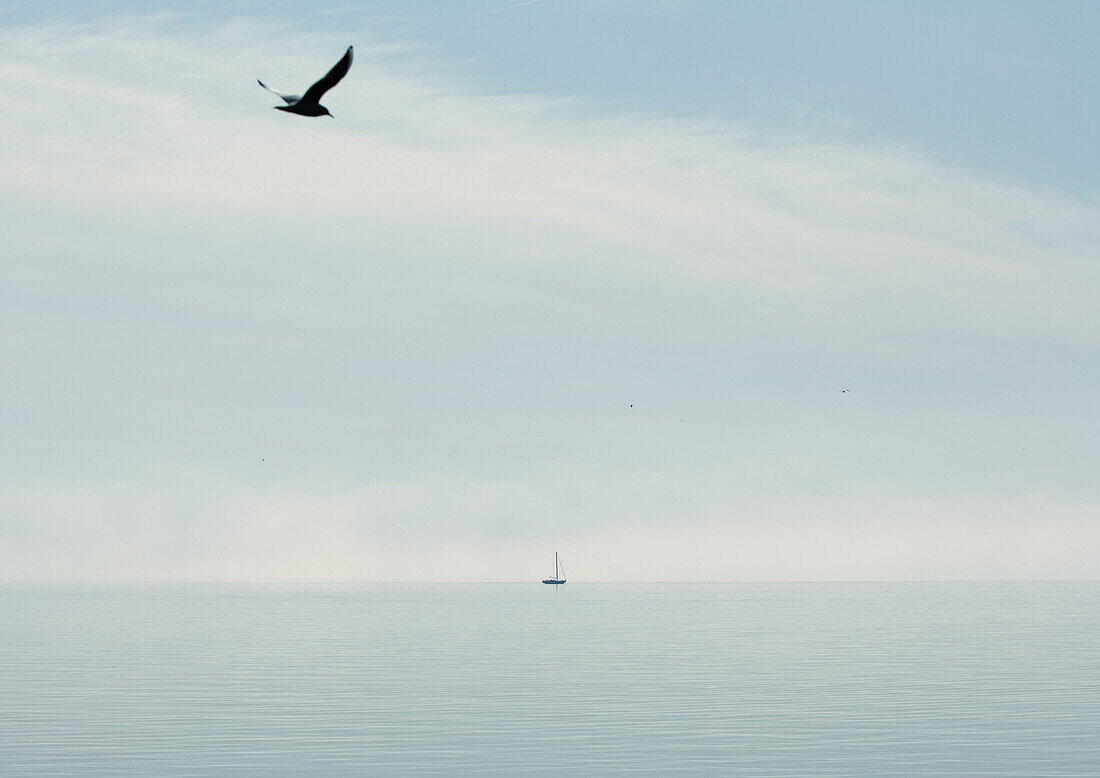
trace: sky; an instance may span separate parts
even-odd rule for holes
[[[1091,3],[530,2],[0,2],[0,73],[7,88],[0,158],[0,580],[532,580],[548,575],[558,549],[571,581],[1095,579],[1100,576],[1100,359],[1100,110],[1100,11]],[[324,98],[335,119],[286,116],[255,78],[284,91],[304,90],[352,44],[357,48],[351,74]]]

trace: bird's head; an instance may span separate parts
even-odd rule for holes
[[[330,113],[328,109],[322,106],[321,109],[323,113],[322,114],[322,115],[327,116],[331,118],[334,118],[332,114]]]

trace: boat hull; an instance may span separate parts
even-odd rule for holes
[[[566,583],[566,580],[562,579],[545,579],[541,582],[544,584],[557,585],[561,585]]]

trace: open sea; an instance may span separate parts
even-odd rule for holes
[[[438,775],[1055,776],[1100,776],[1100,583],[612,584],[570,583],[561,587],[527,584],[109,584],[84,585],[8,584],[0,585],[0,776],[407,776]]]

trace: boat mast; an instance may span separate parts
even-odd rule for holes
[[[555,555],[555,581],[560,579],[558,572],[559,567],[558,558],[558,553],[556,550]]]

